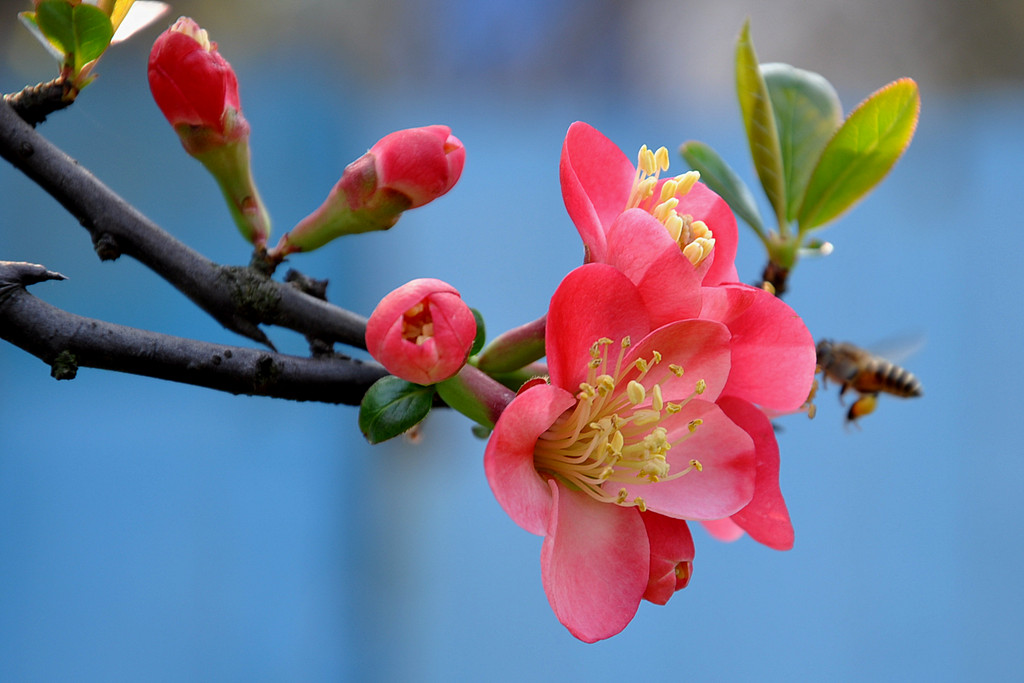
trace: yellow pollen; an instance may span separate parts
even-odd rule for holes
[[[670,371],[678,377],[682,377],[684,373],[683,367],[676,364],[670,364],[669,367]]]
[[[610,356],[611,340],[603,339],[592,346],[585,381],[580,383],[575,405],[564,412],[538,440],[534,452],[534,464],[539,473],[556,479],[573,490],[582,491],[595,500],[646,509],[646,504],[641,496],[634,496],[623,486],[650,485],[674,479],[695,471],[692,462],[680,471],[674,470],[668,458],[669,450],[689,438],[699,420],[684,424],[669,420],[697,395],[696,390],[679,403],[665,402],[661,380],[682,376],[682,367],[670,363],[667,369],[657,370],[663,355],[653,350],[644,358],[626,361],[629,339],[622,340],[617,356]]]
[[[700,379],[696,384],[695,390],[698,395],[703,393],[706,389],[706,383],[704,379]]]
[[[702,425],[704,420],[698,418],[698,419],[693,420],[688,423],[688,428],[691,433],[695,432],[698,426]]]
[[[701,264],[713,250],[715,240],[712,233],[702,221],[696,221],[690,215],[680,216],[676,210],[682,197],[689,193],[700,177],[698,171],[691,171],[665,180],[656,198],[654,194],[662,171],[667,171],[669,166],[669,154],[664,146],[653,152],[645,145],[638,151],[637,168],[625,209],[642,208],[661,222],[686,257],[695,267]]]

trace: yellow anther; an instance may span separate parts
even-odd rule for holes
[[[629,348],[631,344],[630,336],[626,336],[622,339],[621,343],[621,347],[624,349]]]
[[[647,509],[645,501],[642,497],[638,496],[634,498],[633,502],[638,508],[641,512],[645,512]]]
[[[703,420],[699,418],[693,420],[688,423],[688,429],[690,433],[694,433],[701,424],[703,424]]]
[[[621,431],[616,430],[612,435],[609,445],[613,454],[618,457],[621,457],[621,452],[624,445],[624,437]]]
[[[634,361],[634,366],[638,371],[642,373],[646,373],[649,368],[646,359],[640,358]]]
[[[683,405],[676,403],[670,403],[665,403],[665,410],[667,414],[675,414],[679,413],[682,409]]]
[[[648,409],[641,409],[634,412],[634,424],[641,426],[658,422],[661,418],[661,415],[659,411]]]
[[[687,194],[700,179],[700,173],[697,171],[690,171],[677,177],[674,179],[677,183],[677,187],[676,194],[682,196]]]
[[[588,363],[588,367],[592,369],[596,369],[602,365],[603,361],[601,358],[592,358]]]
[[[662,354],[659,351],[655,350],[652,352],[652,356],[651,363],[653,364],[657,364],[661,362],[662,358]]]
[[[675,364],[669,364],[669,370],[677,377],[682,377],[684,373],[684,369],[682,366]]]
[[[696,382],[695,392],[699,395],[703,393],[706,389],[706,383],[704,379],[701,379]]]
[[[659,170],[663,171],[668,169],[670,161],[669,153],[666,147],[662,146],[655,152],[654,156]]]
[[[621,505],[625,502],[628,497],[628,491],[624,488],[620,488],[620,489],[616,497],[616,503]]]
[[[627,386],[627,394],[630,401],[633,405],[638,405],[644,401],[646,397],[646,391],[643,385],[632,379]]]
[[[662,396],[662,392],[660,384],[656,384],[653,388],[652,407],[656,411],[661,411],[664,407],[664,401]]]
[[[701,461],[694,459],[690,461],[691,468],[692,466],[696,471],[701,472],[703,471],[703,467]]]

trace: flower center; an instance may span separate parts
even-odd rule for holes
[[[700,265],[712,251],[715,241],[712,232],[703,221],[695,220],[688,214],[679,215],[676,210],[680,197],[685,196],[699,179],[700,175],[696,170],[665,180],[656,202],[653,197],[661,173],[669,168],[669,156],[667,148],[663,147],[652,153],[645,144],[639,150],[637,168],[632,187],[625,209],[641,208],[649,212],[663,224],[689,261],[695,266]]]
[[[418,345],[422,345],[426,340],[433,337],[434,326],[428,302],[421,301],[403,313],[402,330],[403,338]]]
[[[644,498],[637,496],[630,500],[627,488],[605,487],[606,482],[652,484],[677,478],[702,467],[699,461],[692,459],[684,470],[672,473],[666,457],[668,450],[686,440],[701,425],[701,419],[691,421],[682,436],[670,441],[668,429],[661,424],[664,419],[680,412],[687,403],[706,389],[704,380],[697,381],[693,392],[681,404],[663,401],[660,382],[653,375],[682,377],[684,371],[681,366],[669,364],[667,369],[659,367],[663,357],[655,350],[649,359],[641,358],[623,366],[623,360],[631,341],[626,337],[620,344],[620,351],[613,367],[609,364],[608,347],[615,342],[607,338],[599,339],[591,348],[586,382],[581,383],[576,405],[564,412],[538,440],[534,455],[534,464],[538,471],[552,476],[574,489],[583,491],[596,500],[646,509]]]

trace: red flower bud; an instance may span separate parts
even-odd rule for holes
[[[182,142],[191,154],[198,154],[213,146],[222,145],[248,135],[249,127],[241,113],[237,79],[229,63],[218,53],[216,43],[210,41],[206,31],[190,18],[181,17],[155,41],[149,60],[148,74],[151,91],[157,104],[167,119],[182,137]]]
[[[465,364],[476,335],[476,319],[454,287],[438,279],[418,279],[405,284],[384,297],[369,318],[366,334],[367,349],[390,373],[407,381],[425,385],[435,384],[455,375]]]
[[[461,175],[465,159],[465,150],[460,140],[452,135],[448,126],[433,125],[397,131],[382,138],[367,153],[348,165],[322,205],[282,237],[277,246],[270,250],[271,259],[279,261],[291,253],[313,250],[342,235],[389,229],[396,223],[404,211],[422,206],[443,195],[453,187]]]
[[[465,160],[465,150],[460,140],[452,135],[449,126],[434,125],[424,127],[401,130],[385,136],[370,149],[369,154],[374,156],[378,190],[391,189],[406,196],[413,202],[409,208],[419,207],[443,195],[453,187],[461,175]]]

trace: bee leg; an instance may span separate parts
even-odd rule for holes
[[[854,422],[858,419],[871,413],[876,409],[878,393],[868,393],[860,396],[851,406],[847,415],[847,422]]]

